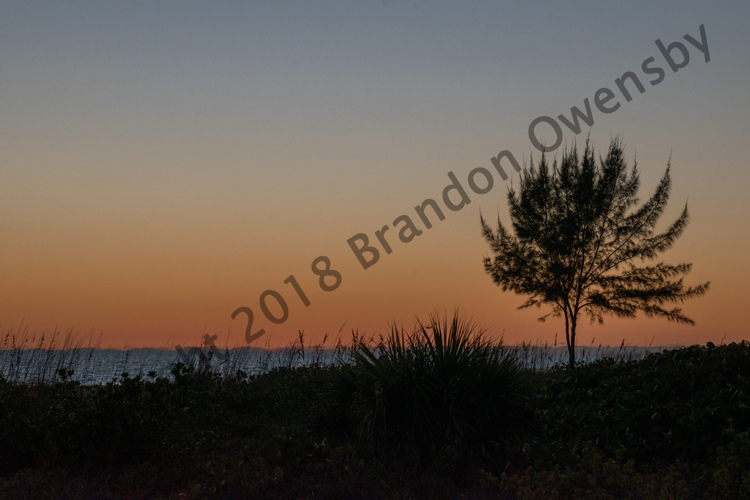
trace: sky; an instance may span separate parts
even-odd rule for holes
[[[550,146],[557,139],[551,120],[559,125],[561,145],[547,154],[559,157],[565,147],[590,141],[603,154],[614,136],[622,138],[628,160],[638,159],[642,200],[652,193],[671,159],[673,185],[668,207],[657,229],[666,228],[688,202],[691,223],[673,247],[659,258],[666,263],[692,262],[687,285],[711,281],[709,293],[681,305],[696,325],[674,324],[659,318],[605,319],[604,325],[579,324],[580,345],[687,345],[750,339],[745,315],[750,289],[748,140],[750,129],[750,7],[747,2],[501,2],[379,1],[219,2],[1,1],[0,16],[0,331],[52,332],[56,330],[97,337],[101,347],[163,347],[199,344],[204,334],[217,335],[217,346],[246,346],[248,327],[255,346],[285,346],[303,332],[307,343],[322,343],[324,336],[386,333],[390,324],[408,326],[434,312],[451,315],[456,308],[504,343],[564,343],[562,320],[536,321],[549,309],[519,310],[526,297],[500,290],[484,271],[483,258],[491,253],[480,231],[480,214],[509,223],[506,195],[520,175],[504,160],[509,179],[502,179],[490,159],[508,150],[523,167],[540,158],[533,139]],[[365,269],[348,241],[362,233],[380,257]],[[428,199],[435,199],[445,216],[427,228],[414,209]],[[471,201],[453,211],[446,206],[442,192],[456,180]],[[592,114],[576,133],[559,120],[587,102]],[[398,238],[405,214],[422,234],[405,243]],[[643,92],[627,79],[628,100],[615,82],[628,71],[640,80]],[[382,235],[392,251],[388,254],[375,233],[387,226]],[[493,175],[489,184],[479,167]]]

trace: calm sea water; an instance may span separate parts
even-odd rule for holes
[[[63,350],[30,349],[18,350],[0,350],[0,375],[9,380],[25,383],[48,383],[60,380],[59,369],[72,370],[70,378],[87,385],[119,381],[125,372],[131,377],[140,376],[147,380],[151,379],[150,374],[160,377],[171,377],[171,371],[179,361],[197,367],[201,363],[224,375],[235,375],[239,369],[249,374],[259,374],[277,367],[296,367],[315,363],[325,365],[349,360],[348,356],[327,348],[309,348],[303,352],[292,349],[266,349],[245,347],[227,351],[220,349],[211,355],[201,357],[198,349],[183,349],[184,356],[175,351],[163,348],[136,348],[128,350],[83,348]],[[513,352],[521,365],[538,370],[545,370],[557,364],[567,363],[567,351],[566,347],[536,346],[506,346],[508,350]],[[642,359],[650,352],[657,352],[682,346],[652,347],[624,346],[620,347],[603,347],[583,346],[577,348],[577,359],[586,362],[606,357],[611,357],[619,360]]]
[[[87,385],[119,381],[125,372],[130,377],[140,376],[148,381],[152,378],[149,373],[157,377],[171,377],[171,371],[179,361],[196,368],[202,364],[223,375],[235,375],[239,369],[249,374],[260,374],[276,367],[296,367],[315,363],[330,364],[338,361],[338,356],[332,349],[311,349],[303,353],[299,350],[242,348],[229,350],[217,349],[212,355],[204,348],[202,357],[198,348],[183,348],[182,353],[164,348],[135,348],[127,350],[79,348],[63,350],[31,349],[15,350],[0,350],[0,375],[9,380],[27,383],[46,383],[60,380],[60,369],[73,371],[69,378]]]

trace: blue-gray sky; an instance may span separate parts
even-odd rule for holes
[[[393,240],[393,253],[364,271],[345,242],[354,234],[375,232],[429,197],[438,198],[453,172],[463,182],[474,167],[492,168],[490,158],[506,148],[523,161],[540,156],[528,140],[528,124],[539,116],[567,115],[603,86],[614,89],[622,106],[610,115],[594,110],[595,124],[576,135],[566,130],[565,141],[582,143],[588,133],[597,149],[605,149],[611,137],[622,135],[629,159],[637,154],[644,198],[655,186],[672,156],[674,187],[665,225],[689,199],[692,223],[663,261],[693,261],[692,282],[713,280],[709,295],[684,305],[698,326],[672,326],[661,320],[609,321],[603,327],[586,325],[580,334],[612,342],[700,342],[747,337],[740,312],[748,293],[748,162],[744,148],[750,129],[750,4],[742,2],[69,2],[0,2],[0,273],[0,328],[12,328],[24,321],[37,331],[59,327],[101,331],[112,344],[162,345],[171,337],[188,344],[205,329],[242,342],[244,323],[229,316],[240,305],[255,309],[256,322],[283,344],[302,329],[315,336],[345,327],[376,331],[390,320],[405,321],[433,309],[460,307],[510,341],[552,339],[561,325],[534,321],[540,313],[515,310],[524,298],[501,292],[482,271],[482,258],[488,251],[478,229],[479,212],[506,218],[505,191],[510,184],[496,177],[494,188],[408,244]],[[629,70],[646,80],[640,65],[650,56],[666,71],[662,82],[624,102],[613,81]],[[279,291],[288,303],[289,319],[279,326],[268,322],[260,312],[259,297],[267,288]],[[338,290],[323,293],[309,265],[319,255],[327,255],[344,280]],[[686,44],[691,61],[676,73],[670,70],[655,42]],[[700,41],[700,24],[705,30],[711,61],[682,38],[688,34]],[[284,279],[294,274],[312,302],[305,308]]]

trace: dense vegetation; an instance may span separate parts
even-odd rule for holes
[[[433,321],[407,335],[395,329],[378,347],[356,344],[354,364],[274,370],[254,378],[241,372],[229,378],[177,364],[170,378],[126,376],[104,385],[84,387],[64,373],[55,385],[20,385],[0,379],[0,491],[4,498],[52,497],[113,498],[442,498],[696,498],[727,499],[750,498],[750,343],[696,346],[650,355],[639,361],[604,360],[538,372],[527,371],[465,323]]]

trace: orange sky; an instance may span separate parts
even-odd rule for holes
[[[505,193],[518,174],[504,182],[494,170],[490,158],[507,148],[523,163],[540,156],[529,141],[528,126],[536,116],[565,114],[598,91],[651,56],[666,70],[664,81],[627,101],[613,114],[595,113],[596,124],[584,128],[599,151],[616,135],[623,137],[628,158],[638,157],[642,199],[653,191],[671,155],[673,188],[662,230],[688,201],[692,219],[684,235],[661,260],[694,263],[687,283],[713,282],[709,294],[682,305],[697,326],[675,325],[659,319],[609,320],[602,326],[581,323],[578,343],[661,345],[732,341],[750,338],[743,316],[750,281],[747,140],[750,124],[748,7],[739,1],[717,13],[713,7],[693,4],[674,16],[645,2],[629,8],[586,3],[580,17],[551,2],[541,13],[526,7],[377,5],[334,9],[312,2],[288,9],[272,6],[234,6],[205,11],[195,5],[169,13],[152,6],[102,5],[85,11],[14,3],[0,19],[3,121],[0,125],[0,330],[50,332],[57,328],[101,336],[102,347],[196,345],[204,332],[219,335],[219,345],[243,346],[247,316],[230,317],[235,308],[250,307],[256,316],[253,330],[266,329],[260,345],[288,345],[301,329],[314,342],[339,331],[384,332],[391,320],[411,326],[415,316],[461,309],[508,343],[562,341],[564,329],[561,320],[535,321],[547,311],[518,311],[525,298],[500,291],[483,272],[482,259],[490,251],[480,234],[479,213],[508,220]],[[471,204],[446,216],[426,230],[413,209],[427,198],[439,199],[452,171],[470,195]],[[688,43],[691,60],[677,72],[670,71],[654,40],[685,42],[686,33],[700,39],[699,25],[705,25],[711,62]],[[357,233],[367,233],[372,243],[383,224],[393,252],[365,271],[346,242]],[[263,316],[259,300],[265,289],[279,292],[288,305],[288,320],[276,325]],[[325,255],[343,279],[336,291],[322,291],[310,263]],[[466,177],[477,166],[494,172],[494,188],[482,196],[470,191]],[[392,221],[406,213],[424,233],[409,243],[398,242]],[[293,275],[311,303],[306,307],[286,279]],[[586,138],[565,130],[565,143]],[[541,35],[530,40],[529,26]]]

